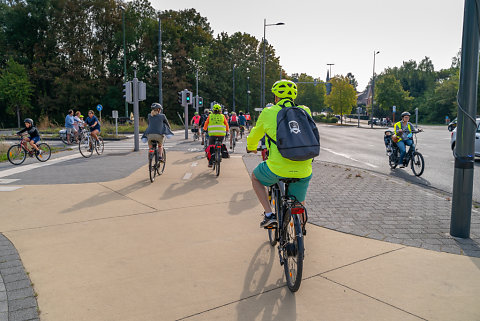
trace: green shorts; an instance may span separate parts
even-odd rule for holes
[[[262,185],[269,186],[276,184],[280,179],[284,178],[273,173],[268,167],[265,161],[257,166],[254,170],[253,173]],[[307,191],[312,174],[310,176],[303,178],[296,182],[290,184],[289,187],[288,194],[296,197],[298,201],[302,202],[305,200]]]

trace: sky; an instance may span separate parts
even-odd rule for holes
[[[456,56],[461,46],[464,8],[464,0],[404,0],[400,1],[386,0],[329,0],[263,1],[245,0],[239,1],[217,0],[150,0],[153,7],[157,10],[178,10],[194,8],[203,16],[207,18],[215,35],[225,31],[230,35],[236,32],[245,32],[262,40],[264,19],[269,23],[284,22],[284,26],[267,26],[266,31],[266,38],[275,49],[281,65],[288,74],[303,73],[325,80],[328,63],[333,63],[332,75],[345,75],[349,72],[353,73],[359,84],[357,90],[362,91],[366,86],[373,73],[373,51],[380,51],[375,60],[375,72],[378,74],[388,67],[402,66],[403,61],[414,60],[419,62],[426,56],[431,59],[436,70],[450,67],[452,57]]]

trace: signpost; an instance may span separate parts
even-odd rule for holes
[[[396,106],[394,106],[392,107],[393,113],[393,124],[395,124],[395,120]]]
[[[118,122],[117,124],[118,116],[118,111],[116,110],[112,110],[112,118],[116,119],[115,120],[116,136],[118,136]]]
[[[260,112],[264,109],[262,108],[256,108],[253,110]]]
[[[101,112],[103,108],[104,107],[100,104],[97,105],[97,109],[99,112],[100,123],[102,121]]]

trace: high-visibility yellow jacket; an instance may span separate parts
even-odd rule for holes
[[[269,155],[266,162],[269,169],[275,174],[282,177],[293,178],[304,178],[310,176],[312,173],[312,159],[301,161],[293,161],[283,157],[274,143],[268,144]],[[247,150],[256,150],[259,140],[266,134],[276,141],[277,121],[277,114],[282,109],[281,105],[286,106],[283,108],[288,108],[294,105],[287,98],[279,101],[276,105],[269,107],[263,109],[257,121],[255,126],[251,131],[247,138]],[[311,116],[311,112],[309,108],[305,106],[296,106],[302,108]]]
[[[208,130],[209,137],[210,136],[224,136],[226,135],[226,131],[230,130],[229,129],[228,123],[223,114],[217,114],[214,113],[210,114],[206,121],[204,126],[204,130]]]
[[[402,134],[399,134],[398,131],[402,129],[402,121],[398,121],[400,122],[395,123],[394,127],[394,131],[395,135],[399,138],[398,142],[402,140]],[[409,121],[407,124],[409,132],[411,133],[412,131],[412,126],[413,126]]]

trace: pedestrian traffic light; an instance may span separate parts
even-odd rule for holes
[[[198,97],[198,106],[199,108],[203,107],[203,98],[202,97]]]
[[[181,91],[177,93],[178,97],[178,100],[177,100],[180,105],[183,105],[183,91]]]
[[[129,81],[123,84],[124,89],[123,90],[123,97],[127,103],[133,103],[132,94],[132,83]]]
[[[190,91],[186,90],[185,93],[185,102],[187,105],[192,103],[192,93]]]

